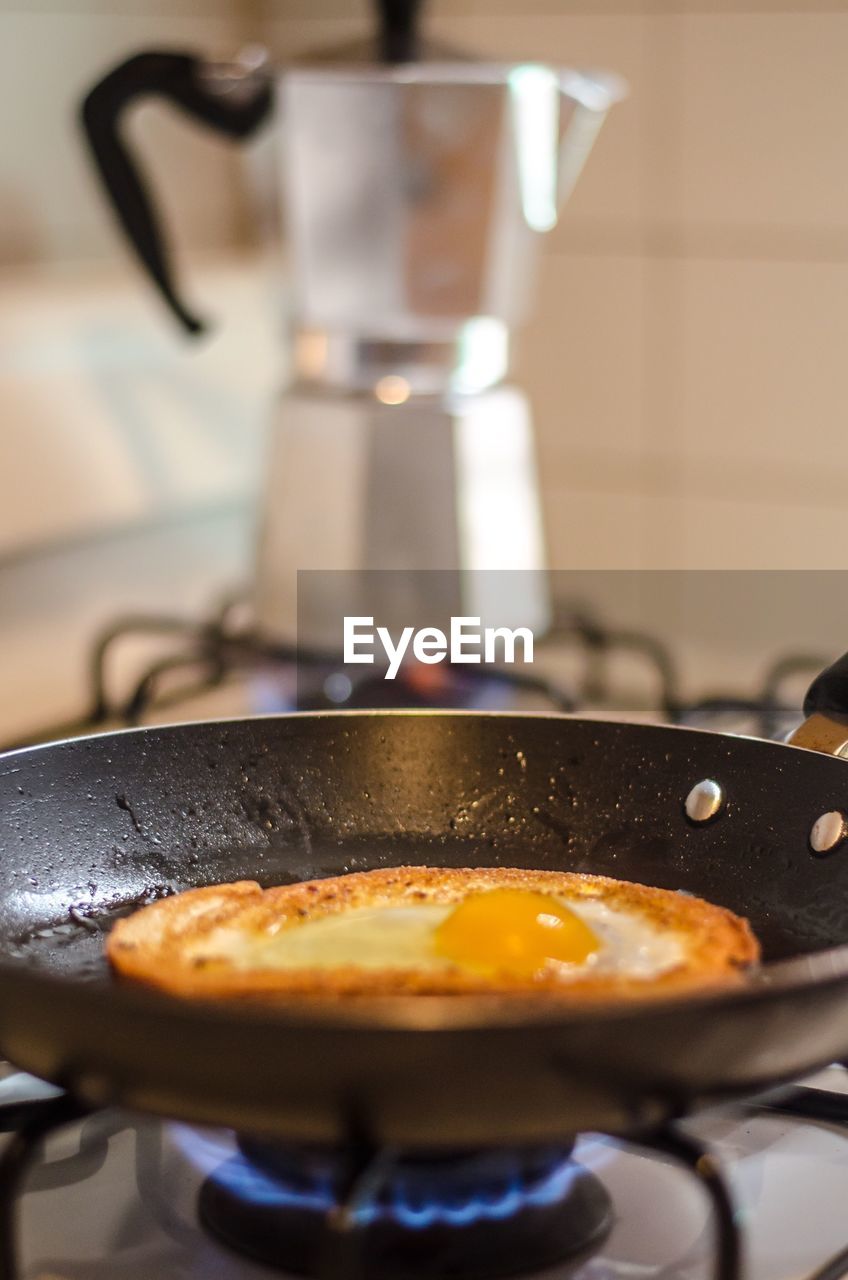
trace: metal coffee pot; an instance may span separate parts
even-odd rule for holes
[[[256,617],[264,632],[294,640],[297,629],[297,570],[350,570],[352,608],[389,626],[444,625],[451,614],[480,615],[484,623],[544,626],[548,607],[543,574],[513,575],[515,594],[489,591],[476,570],[541,570],[545,564],[530,415],[524,394],[506,383],[511,333],[529,317],[540,236],[555,224],[610,106],[623,92],[617,77],[530,64],[490,65],[454,59],[386,64],[329,59],[273,71],[253,49],[235,63],[212,63],[190,55],[158,51],[136,55],[104,77],[82,106],[85,128],[106,192],[135,250],[179,323],[194,334],[204,326],[181,299],[153,208],[121,131],[122,114],[136,97],[158,94],[208,126],[234,138],[246,138],[265,122],[274,127],[289,261],[294,376],[282,395],[271,437],[255,578]],[[299,616],[299,640],[323,647],[337,643],[338,609],[312,604]],[[355,570],[443,570],[411,576],[405,591],[398,575],[355,574]]]

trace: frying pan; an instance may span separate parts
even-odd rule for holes
[[[812,827],[822,815],[848,811],[848,763],[832,754],[848,745],[848,654],[813,683],[795,746],[701,731],[555,716],[440,712],[330,712],[128,731],[18,751],[0,759],[0,1048],[15,1064],[69,1090],[86,1105],[115,1104],[297,1141],[339,1141],[355,1127],[378,1141],[417,1148],[555,1140],[586,1129],[625,1134],[715,1100],[766,1089],[848,1052],[848,850],[838,816]],[[400,997],[334,1003],[300,999],[275,1007],[187,1002],[113,981],[102,959],[103,934],[115,917],[164,892],[249,877],[268,885],[398,863],[519,866],[595,872],[699,894],[750,918],[769,962],[758,978],[724,993],[574,1009],[546,998]]]

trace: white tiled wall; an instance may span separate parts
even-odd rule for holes
[[[515,375],[529,388],[535,405],[552,561],[559,566],[842,566],[848,495],[848,115],[848,0],[430,0],[428,26],[432,36],[495,58],[529,58],[616,69],[631,82],[631,98],[612,112],[569,207],[545,245],[537,318],[522,337]],[[245,39],[265,39],[280,58],[363,32],[368,7],[357,0],[40,0],[8,6],[0,11],[0,85],[8,103],[26,103],[27,130],[5,129],[0,181],[0,259],[95,257],[121,261],[122,250],[85,170],[70,114],[83,86],[114,59],[151,42],[228,52]],[[157,177],[181,246],[218,248],[251,238],[240,166],[229,148],[149,105],[133,124]]]
[[[438,7],[434,29],[496,57],[537,57],[619,69],[631,83],[631,98],[612,113],[570,206],[549,241],[537,319],[524,337],[517,373],[534,393],[552,558],[557,565],[744,566],[844,566],[848,502],[848,111],[848,3],[611,3],[595,4],[468,0]]]

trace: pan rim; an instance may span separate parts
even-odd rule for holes
[[[616,716],[588,716],[570,712],[548,711],[445,708],[390,708],[332,709],[255,713],[249,716],[229,716],[158,722],[154,724],[113,728],[25,745],[0,752],[0,765],[20,755],[83,742],[92,742],[104,739],[195,728],[284,721],[339,719],[381,719],[420,718],[424,719],[549,720],[637,728],[641,730],[669,732],[719,739],[750,741],[783,751],[816,755],[846,763],[848,759],[756,735],[647,720],[634,720]]]

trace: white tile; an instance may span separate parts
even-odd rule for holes
[[[756,224],[767,227],[842,228],[848,224],[848,167],[844,161],[848,132],[848,11],[816,12],[812,6],[798,5],[796,12],[691,13],[680,19],[683,25],[682,63],[685,79],[679,137],[680,214],[685,220],[700,223]]]
[[[684,395],[686,332],[683,324],[687,283],[687,263],[677,258],[650,256],[643,261],[644,314],[643,337],[643,425],[646,451],[655,457],[675,460],[680,456],[682,431],[686,421]]]
[[[682,491],[672,495],[658,495],[649,500],[650,521],[646,536],[646,559],[651,568],[686,569],[844,569],[846,561],[845,549],[848,538],[848,506],[779,502],[763,498],[757,502],[713,497],[697,497]]]
[[[539,276],[536,312],[531,325],[518,338],[514,380],[530,394],[544,471],[553,484],[569,484],[569,464],[574,454],[595,456],[600,467],[620,459],[632,460],[643,452],[642,410],[643,272],[639,258],[552,255],[545,261]]]
[[[669,450],[703,472],[731,472],[737,461],[764,464],[764,484],[769,474],[790,468],[797,477],[848,469],[846,410],[848,400],[848,265],[754,262],[690,261],[683,266],[680,414],[675,434],[667,439]],[[661,367],[655,368],[653,377],[662,378]]]
[[[704,14],[733,14],[742,10],[747,14],[769,15],[780,14],[809,14],[843,12],[845,7],[845,0],[744,0],[744,4],[738,0],[659,0],[669,12]]]
[[[367,18],[362,4],[357,5],[360,13],[351,12],[351,6],[344,4],[344,13],[332,12],[334,0],[316,4],[311,0],[300,0],[307,10],[298,12],[299,5],[290,9],[288,4],[270,6],[260,23],[262,43],[267,46],[280,66],[292,60],[308,60],[310,56],[346,43],[363,39],[370,28],[370,11]]]
[[[684,21],[674,12],[658,12],[654,12],[644,20],[643,73],[639,86],[641,126],[640,141],[640,158],[645,242],[654,253],[662,247],[669,230],[676,234],[679,230],[676,221],[680,216],[680,174],[685,148],[693,144],[683,130],[683,108],[688,70],[684,62]]]
[[[612,493],[546,485],[543,490],[543,505],[550,566],[555,569],[631,569],[648,567],[645,557],[645,538],[649,499],[638,493]]]

